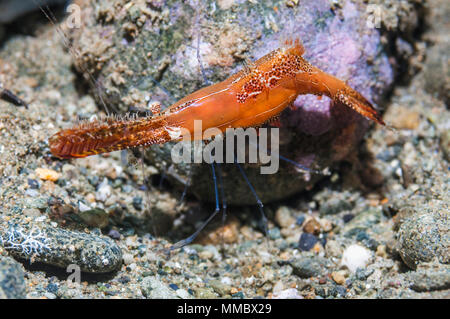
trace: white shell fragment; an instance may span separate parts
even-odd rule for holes
[[[356,244],[353,244],[346,248],[343,254],[342,258],[341,265],[346,266],[352,273],[356,272],[357,268],[362,268],[367,266],[368,262],[372,255],[370,251],[366,248]]]

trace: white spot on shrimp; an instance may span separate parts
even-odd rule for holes
[[[169,135],[172,140],[178,139],[181,135],[181,129],[178,127],[166,127],[165,129],[166,131]]]

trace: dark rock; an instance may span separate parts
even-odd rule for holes
[[[366,280],[374,271],[373,269],[357,268],[356,272],[355,273],[355,278],[362,281]]]
[[[89,210],[80,212],[77,214],[86,225],[93,227],[103,228],[107,226],[109,222],[109,217],[108,213],[104,210],[102,209],[97,208]]]
[[[23,223],[17,218],[8,222],[8,224],[0,224],[0,244],[11,254],[22,259],[31,260],[64,268],[65,269],[70,265],[74,264],[80,267],[80,271],[95,273],[102,273],[114,271],[120,266],[122,259],[122,253],[119,247],[114,241],[107,237],[80,232],[71,231],[52,226],[42,222],[28,223]]]
[[[352,220],[355,216],[352,214],[345,214],[343,217],[344,224],[345,223],[347,223]]]
[[[314,235],[309,233],[302,233],[300,237],[298,246],[301,251],[308,251],[313,248],[316,243],[318,242],[318,238]]]
[[[313,256],[308,256],[306,257],[300,257],[289,263],[293,268],[293,273],[298,276],[302,278],[307,278],[321,276],[327,273],[327,268],[329,265],[329,261],[323,257]]]
[[[450,60],[449,56],[450,48],[450,42],[444,42],[437,44],[428,51],[428,53],[424,68],[425,86],[426,90],[431,93],[436,95],[444,101],[448,105],[450,102]]]
[[[24,278],[25,274],[23,268],[20,264],[10,257],[0,256],[0,299],[21,299],[26,297],[26,284]]]
[[[296,221],[296,224],[300,226],[302,225],[306,218],[304,217],[306,216],[299,216]]]
[[[329,215],[336,214],[342,211],[349,210],[351,210],[353,206],[349,201],[341,199],[336,198],[332,198],[328,200],[320,207],[320,214],[323,215]]]
[[[414,269],[420,262],[428,262],[436,258],[442,263],[448,264],[450,261],[450,238],[449,234],[450,224],[450,220],[446,211],[440,211],[438,212],[426,212],[415,214],[407,218],[400,227],[398,234],[398,239],[400,246],[400,255],[405,263],[410,267]]]

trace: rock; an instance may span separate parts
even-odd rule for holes
[[[149,97],[167,106],[206,84],[199,70],[196,50],[198,35],[202,34],[199,53],[209,81],[219,82],[242,68],[242,60],[246,57],[256,59],[279,47],[283,34],[301,38],[306,49],[305,59],[346,81],[371,101],[378,102],[393,82],[393,71],[383,50],[379,32],[373,28],[367,28],[366,5],[347,2],[341,6],[332,6],[328,0],[305,2],[294,8],[287,7],[284,0],[274,0],[270,6],[254,2],[236,2],[232,10],[206,10],[214,1],[204,1],[199,9],[188,2],[169,2],[150,8],[141,3],[135,4],[140,10],[158,17],[150,21],[146,14],[141,26],[123,8],[129,1],[122,0],[108,10],[92,1],[80,1],[83,18],[82,27],[71,32],[75,51],[79,51],[74,64],[84,73],[88,72],[103,84],[102,98],[113,110],[125,112],[132,106],[147,106]],[[281,117],[281,152],[283,156],[310,167],[324,168],[347,157],[360,141],[368,127],[368,122],[352,111],[339,105],[333,106],[331,99],[312,96],[301,96],[295,102],[291,110],[286,110]],[[188,184],[188,190],[202,200],[214,201],[214,191],[209,164],[173,163],[171,156],[172,142],[161,146],[150,147],[147,152],[149,161],[161,170],[176,185],[183,187]],[[264,203],[285,198],[313,185],[321,176],[298,173],[293,166],[282,163],[277,174],[261,175],[259,165],[245,165],[246,174]],[[224,189],[229,204],[255,204],[255,199],[235,165],[222,165]],[[192,26],[192,18],[198,14],[199,26]],[[105,24],[104,18],[106,13],[111,21]],[[160,87],[164,87],[173,98],[166,94]],[[274,20],[267,24],[266,16]],[[215,26],[205,30],[204,25]],[[158,78],[159,86],[152,80]]]
[[[364,281],[371,275],[374,273],[374,269],[372,269],[358,268],[355,273],[355,277],[357,280]]]
[[[216,292],[221,296],[229,295],[231,291],[232,287],[221,282],[222,281],[216,280],[210,280],[208,283],[214,290]]]
[[[311,218],[305,222],[303,226],[303,230],[307,233],[317,235],[320,233],[321,229],[321,225],[315,218]]]
[[[312,234],[306,233],[302,233],[299,240],[298,246],[301,251],[307,251],[311,250],[318,241],[318,238]]]
[[[359,268],[365,267],[372,256],[371,251],[357,244],[353,244],[348,247],[344,250],[341,262],[342,265],[347,267],[353,273]]]
[[[233,216],[229,216],[225,222],[226,223],[222,226],[217,227],[210,231],[206,231],[199,234],[198,239],[195,241],[203,245],[219,245],[223,243],[231,244],[237,242],[239,233],[240,222],[237,218]]]
[[[176,293],[179,298],[184,299],[190,299],[194,298],[189,294],[189,292],[183,289],[180,289],[176,290]]]
[[[328,240],[325,246],[325,250],[328,257],[337,257],[337,258],[341,257],[342,253],[342,249],[338,241],[334,240]]]
[[[332,272],[331,276],[332,278],[337,284],[342,285],[345,283],[345,277],[343,272],[339,271],[340,272]]]
[[[108,213],[105,210],[96,208],[97,209],[92,209],[80,212],[77,214],[82,220],[86,225],[94,227],[102,228],[106,227],[109,223]]]
[[[99,186],[95,194],[96,200],[103,202],[104,202],[111,196],[112,192],[112,187],[109,185],[108,180],[106,177]]]
[[[275,227],[268,230],[268,235],[270,239],[275,240],[281,237],[281,232],[279,228],[277,227]]]
[[[141,290],[144,296],[150,299],[180,299],[176,292],[168,287],[155,276],[150,276],[144,278],[141,283]]]
[[[303,296],[300,295],[297,289],[293,288],[291,288],[273,294],[272,297],[272,299],[303,299]]]
[[[289,208],[285,206],[281,206],[276,211],[274,219],[277,224],[282,228],[286,228],[290,226],[296,222],[295,218],[292,217],[291,212]]]
[[[386,122],[391,124],[395,128],[400,129],[415,130],[419,125],[420,121],[420,117],[419,113],[406,107],[393,104],[395,105],[391,106],[384,116]]]
[[[6,223],[0,223],[0,245],[4,247],[8,252],[17,257],[35,262],[40,262],[64,268],[65,269],[70,265],[74,264],[80,267],[81,272],[104,273],[116,270],[120,265],[122,261],[122,252],[116,243],[111,239],[107,237],[62,229],[42,222],[25,223],[17,220]]]
[[[411,283],[411,289],[420,292],[424,292],[429,291],[450,289],[450,265],[440,265],[437,267],[423,267],[407,274],[407,278]]]
[[[343,298],[346,294],[347,293],[346,289],[342,286],[334,284],[325,284],[323,285],[314,285],[314,289],[316,294],[324,298],[333,297],[339,298]]]
[[[61,174],[51,169],[43,168],[37,168],[35,171],[36,174],[38,178],[39,178],[42,180],[46,180],[50,181],[55,182],[61,177]]]
[[[402,224],[398,232],[398,241],[400,245],[400,255],[404,262],[410,267],[414,269],[420,262],[428,262],[436,258],[440,262],[446,264],[450,263],[450,222],[447,211],[433,211],[431,212],[424,212],[415,214],[407,218]]]
[[[345,236],[349,237],[353,236],[359,232],[364,231],[371,228],[373,225],[377,224],[381,221],[382,215],[382,211],[379,209],[372,208],[367,210],[356,215],[352,220],[345,224],[343,228],[342,227],[342,232]]]
[[[441,135],[440,144],[440,145],[445,157],[446,157],[447,161],[450,161],[450,130],[444,130]]]
[[[327,273],[327,268],[330,264],[328,260],[322,257],[316,256],[307,256],[305,257],[299,257],[294,260],[290,264],[293,268],[293,273],[298,276],[302,278],[309,278],[314,277],[321,276]]]
[[[199,288],[195,289],[195,294],[196,298],[201,299],[216,299],[217,297],[212,288]]]
[[[134,261],[134,256],[132,254],[126,253],[124,254],[123,255],[123,260],[124,264],[128,265],[134,262],[135,260]]]
[[[326,201],[325,201],[323,205],[321,205],[320,210],[320,214],[323,215],[329,215],[336,214],[342,211],[348,210],[352,210],[353,206],[349,201],[337,198],[332,198]]]
[[[449,60],[450,44],[447,40],[435,45],[428,52],[424,68],[425,87],[427,91],[438,96],[440,98],[448,105],[450,102],[450,58]]]
[[[0,256],[0,299],[21,299],[25,298],[26,294],[26,285],[24,277],[25,273],[22,266],[12,258],[3,256]]]

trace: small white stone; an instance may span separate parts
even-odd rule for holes
[[[303,299],[303,295],[302,297],[295,288],[291,288],[278,292],[280,293],[274,293],[272,297],[272,299]]]
[[[97,200],[103,202],[105,201],[111,196],[112,192],[112,187],[108,184],[108,180],[105,178],[101,184],[100,184],[98,189],[95,195]]]
[[[221,283],[227,285],[231,285],[232,283],[232,282],[231,278],[225,276],[225,278],[224,276],[221,280]]]
[[[80,207],[78,207],[80,212],[82,212],[86,211],[91,210],[91,207],[87,205],[80,201],[79,203],[78,201],[78,206]]]
[[[123,253],[123,260],[124,264],[129,265],[134,262],[134,258],[132,254],[125,253],[124,255]]]
[[[346,248],[343,254],[341,264],[349,269],[353,273],[359,268],[365,267],[372,255],[370,251],[366,248],[356,244],[353,244]]]
[[[129,264],[128,267],[129,267],[131,271],[133,271],[137,268],[137,264],[133,262],[134,263]]]
[[[188,293],[189,292],[183,289],[177,289],[176,292],[177,296],[183,299],[189,299],[193,297]]]
[[[284,289],[284,285],[282,281],[281,280],[277,282],[276,283],[273,288],[272,292],[274,293],[272,294],[277,294],[281,293]]]

